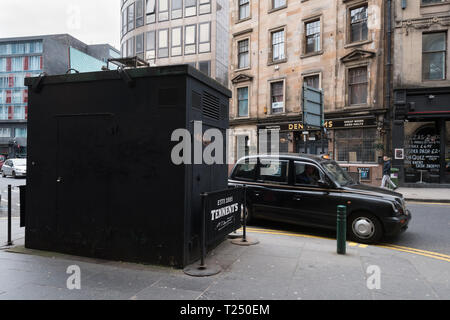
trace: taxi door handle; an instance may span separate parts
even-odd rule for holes
[[[298,195],[294,195],[293,198],[293,200],[299,201],[303,198],[302,197]]]

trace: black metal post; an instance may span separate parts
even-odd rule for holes
[[[339,205],[337,208],[337,253],[340,254],[346,254],[346,217],[347,207],[343,205]]]
[[[8,185],[8,222],[8,236],[7,245],[10,246],[13,244],[11,238],[11,209],[12,205],[11,196],[11,185]]]
[[[325,132],[325,128],[322,127],[321,143],[322,145],[321,144],[322,150],[322,154],[325,154],[325,142],[324,140],[326,135]]]
[[[246,232],[247,214],[248,214],[246,200],[246,196],[247,186],[245,185],[243,186],[244,190],[244,194],[243,205],[244,209],[243,230],[243,235],[242,242],[247,242],[246,236]]]
[[[200,268],[205,268],[205,251],[206,243],[205,245],[206,237],[205,232],[206,232],[205,228],[206,212],[206,207],[205,209],[206,203],[206,198],[207,194],[202,192],[201,197],[202,209],[201,230],[200,234],[201,240],[200,242],[201,248],[200,247],[201,253],[201,259]]]

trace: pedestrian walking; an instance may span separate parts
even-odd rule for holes
[[[382,188],[386,188],[386,183],[387,183],[395,190],[399,187],[395,185],[390,178],[391,168],[391,160],[388,156],[384,156],[383,158],[384,162],[383,167],[383,176],[381,186]]]

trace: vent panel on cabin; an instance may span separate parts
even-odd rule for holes
[[[203,115],[208,118],[216,120],[220,120],[220,107],[219,98],[216,97],[212,95],[207,92],[204,92],[203,95],[202,103],[202,107]]]

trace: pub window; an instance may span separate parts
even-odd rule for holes
[[[194,54],[196,53],[196,25],[188,25],[190,26],[185,26],[185,46],[184,53],[185,55]]]
[[[168,46],[169,36],[168,29],[158,30],[158,58],[163,58],[168,57]]]
[[[247,87],[237,88],[238,116],[239,117],[248,117],[249,113],[249,88]]]
[[[172,28],[171,45],[171,56],[178,56],[182,55],[182,27],[175,27],[177,28]]]
[[[284,81],[276,81],[278,82],[273,82],[270,84],[271,104],[271,112],[272,114],[281,113],[284,111]]]
[[[199,71],[200,71],[205,74],[209,76],[211,76],[211,61],[199,61],[198,66],[199,64]]]
[[[249,18],[250,14],[250,0],[239,0],[239,20],[243,20],[244,19]]]
[[[203,53],[212,51],[211,50],[211,46],[210,29],[211,26],[209,22],[205,23],[199,24],[199,53]]]
[[[367,70],[367,66],[352,68],[348,70],[348,84],[349,104],[351,105],[366,104],[368,95],[368,83]]]
[[[368,6],[364,5],[356,8],[350,9],[350,42],[357,42],[367,40],[368,36]]]
[[[304,84],[305,84],[309,87],[315,88],[316,89],[320,89],[320,78],[319,74],[317,74],[315,75],[306,76],[303,78]]]
[[[357,163],[372,163],[376,162],[376,150],[375,146],[376,138],[376,128],[362,128],[360,129],[350,129],[334,130],[335,138],[335,160],[344,162]]]
[[[321,24],[320,20],[321,19],[305,23],[305,27],[306,31],[305,36],[306,37],[305,42],[305,54],[317,52],[321,50]]]
[[[188,17],[197,15],[197,0],[185,0],[185,17]]]
[[[249,66],[249,39],[244,39],[246,40],[239,41],[238,44],[238,69],[248,68]]]
[[[128,6],[127,10],[128,30],[129,31],[133,30],[135,27],[135,5],[134,3],[129,6]]]
[[[148,24],[157,22],[156,21],[156,0],[146,0],[146,23]]]
[[[272,4],[272,9],[276,9],[278,8],[285,7],[286,5],[286,0],[271,0]]]
[[[171,13],[171,19],[177,19],[182,18],[183,15],[182,0],[172,0]]]
[[[285,31],[284,29],[272,32],[271,33],[271,41],[272,45],[271,50],[272,48],[271,61],[274,62],[286,59],[285,58]]]
[[[144,34],[140,34],[136,36],[136,54],[139,58],[144,59]]]
[[[441,32],[439,33],[431,33],[423,34],[422,45],[422,70],[424,80],[444,80],[446,77],[445,73],[446,67],[446,32]]]
[[[159,0],[158,5],[158,21],[167,21],[169,18],[169,0]]]
[[[137,0],[136,3],[136,28],[140,27],[144,25],[144,9],[143,0]]]
[[[156,56],[156,42],[155,31],[150,31],[146,33],[146,59],[149,60],[155,60]]]
[[[211,12],[211,0],[200,0],[199,5],[199,13],[200,15],[205,14],[207,14]]]

